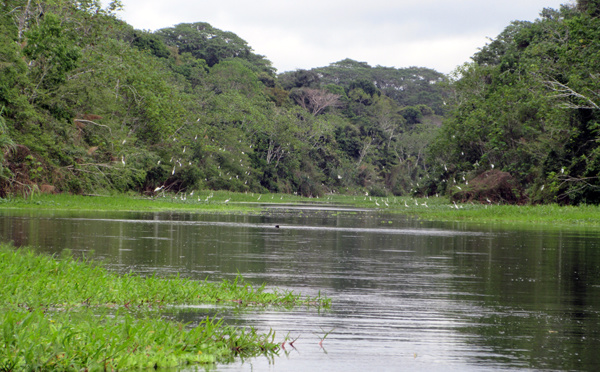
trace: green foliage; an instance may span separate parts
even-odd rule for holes
[[[59,259],[34,254],[24,249],[17,250],[4,244],[0,248],[0,295],[2,299],[0,315],[0,369],[7,370],[27,369],[56,370],[160,368],[231,361],[236,356],[247,357],[277,352],[278,347],[273,332],[263,333],[225,325],[222,320],[206,318],[192,326],[165,320],[160,311],[163,307],[181,304],[222,303],[240,306],[270,305],[290,307],[298,305],[330,306],[330,300],[324,297],[306,298],[289,291],[267,291],[265,285],[255,288],[239,276],[232,281],[210,282],[197,282],[180,278],[141,277],[131,274],[119,276],[95,264],[76,260],[70,252],[64,252]]]
[[[508,172],[519,180],[521,186],[529,190],[530,200],[534,202],[600,203],[600,181],[597,167],[598,137],[597,124],[600,118],[600,102],[596,93],[600,88],[600,81],[596,78],[600,49],[594,41],[600,37],[600,21],[588,12],[577,11],[568,5],[558,10],[544,9],[541,19],[531,22],[513,22],[494,40],[473,57],[475,63],[467,64],[456,71],[453,86],[455,93],[455,107],[432,148],[432,162],[445,166],[450,170],[442,177],[471,172],[475,175],[494,167]]]
[[[1,107],[0,110],[0,180],[10,177],[10,172],[4,165],[4,156],[5,152],[11,151],[15,146],[14,142],[10,136],[8,132],[8,128],[3,117],[4,107]]]
[[[309,87],[314,88],[323,87],[329,84],[341,86],[347,91],[359,88],[371,97],[375,94],[383,94],[391,98],[401,106],[412,106],[420,104],[424,104],[430,107],[439,115],[444,114],[446,109],[444,104],[447,94],[445,86],[446,77],[442,74],[431,69],[414,67],[398,69],[380,66],[372,67],[364,62],[360,62],[349,59],[332,63],[328,66],[307,70],[301,70],[283,73],[279,76],[282,86],[287,89],[298,87]]]
[[[180,53],[191,53],[195,58],[205,60],[207,64],[211,67],[227,59],[234,58],[239,58],[248,61],[260,71],[272,74],[271,62],[267,60],[262,56],[255,54],[247,43],[233,32],[224,31],[214,28],[210,24],[202,22],[187,24],[179,24],[173,27],[159,30],[155,33],[168,45],[178,47]]]
[[[136,30],[115,18],[120,2],[111,2],[104,9],[99,1],[12,1],[8,4],[14,12],[0,14],[0,105],[6,130],[2,138],[13,142],[15,151],[3,153],[1,194],[28,193],[47,183],[62,191],[88,194],[135,191],[155,196],[154,189],[186,195],[194,190],[207,189],[246,192],[281,192],[312,196],[343,192],[385,195],[431,195],[452,190],[454,178],[469,180],[492,168],[510,173],[533,203],[599,203],[599,103],[600,20],[595,14],[595,2],[583,1],[574,6],[543,10],[539,20],[514,22],[449,77],[427,68],[390,68],[347,59],[323,67],[276,74],[269,61],[258,54],[240,37],[202,22],[181,24],[154,32]],[[27,5],[44,9],[43,13],[27,11]]]
[[[138,31],[137,30],[133,32],[131,45],[143,51],[147,51],[159,58],[169,58],[171,54],[161,39],[156,34],[148,33],[150,32]]]
[[[67,73],[72,70],[77,66],[77,62],[81,55],[80,50],[63,30],[59,16],[51,13],[45,13],[38,26],[29,30],[25,35],[27,39],[27,44],[23,50],[24,55],[34,63],[32,78],[40,86],[47,88],[57,85],[65,81]]]

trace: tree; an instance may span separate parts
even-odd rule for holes
[[[459,173],[472,172],[476,174],[493,166],[509,173],[519,181],[521,186],[529,190],[529,197],[534,201],[550,201],[566,203],[600,203],[600,181],[597,175],[600,170],[598,131],[600,120],[599,100],[600,80],[597,76],[599,48],[595,42],[600,36],[600,20],[578,6],[578,11],[564,5],[559,11],[544,9],[541,19],[531,22],[513,22],[494,40],[473,57],[474,63],[468,64],[457,70],[453,84],[455,107],[431,150],[439,164],[444,164],[448,170],[442,173],[444,177]]]
[[[262,56],[255,54],[247,42],[232,32],[224,31],[214,28],[210,24],[202,22],[194,23],[182,23],[170,28],[161,29],[156,31],[156,35],[160,36],[167,45],[178,47],[180,53],[190,53],[196,58],[205,60],[209,67],[211,67],[228,58],[237,58],[244,59],[250,62],[257,70],[273,75],[274,71],[271,65],[271,62]]]
[[[296,103],[308,111],[314,116],[321,114],[329,107],[337,107],[340,103],[339,99],[340,95],[319,89],[305,88],[292,91],[291,94],[292,98],[296,101]]]
[[[600,1],[598,0],[577,0],[577,8],[580,12],[585,13],[593,17],[596,17],[600,16]]]
[[[312,88],[316,89],[320,87],[320,80],[319,75],[315,72],[311,70],[306,70],[301,69],[291,72],[287,72],[279,75],[279,80],[283,88],[289,90],[295,88]]]

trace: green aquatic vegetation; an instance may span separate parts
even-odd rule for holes
[[[328,306],[330,300],[319,295],[315,298],[305,297],[290,291],[282,292],[276,289],[268,292],[265,284],[255,288],[239,275],[232,281],[211,282],[207,280],[200,282],[180,277],[164,278],[155,276],[143,277],[135,274],[117,275],[94,263],[84,262],[75,259],[67,252],[63,253],[61,259],[55,259],[29,251],[15,250],[3,245],[0,250],[0,295],[2,302],[34,309],[40,307],[47,308],[51,307],[69,308],[81,306],[93,306],[137,308],[158,308],[170,305],[183,304],[199,304],[227,302],[245,305],[264,305],[293,306],[305,304]],[[27,283],[25,289],[22,283]]]
[[[231,306],[330,306],[330,300],[324,297],[306,298],[292,292],[275,290],[268,292],[264,284],[256,289],[239,276],[234,280],[212,283],[207,281],[199,282],[182,278],[141,277],[133,274],[121,275],[110,272],[98,264],[76,260],[68,252],[58,259],[2,244],[0,248],[0,339],[0,370],[32,369],[81,370],[171,367],[192,363],[226,362],[237,356],[251,356],[276,353],[279,347],[273,332],[260,333],[252,328],[247,329],[225,325],[222,320],[206,318],[193,326],[166,320],[160,311],[171,306],[213,303],[225,303]]]
[[[211,282],[207,281],[201,282],[179,277],[163,278],[154,276],[144,277],[135,274],[117,275],[93,263],[87,263],[76,260],[67,251],[60,260],[28,252],[14,251],[4,248],[0,252],[0,272],[4,274],[0,281],[1,285],[0,294],[5,302],[29,308],[48,307],[72,308],[77,306],[134,307],[161,307],[177,304],[198,304],[228,302],[246,305],[264,305],[293,306],[303,304],[327,305],[329,300],[321,297],[313,298],[304,298],[292,292],[267,291],[265,283],[256,289],[239,275],[234,281]],[[27,283],[27,290],[23,290],[23,283]]]
[[[236,193],[224,191],[209,191],[205,190],[183,195],[161,195],[151,198],[123,194],[101,197],[60,194],[56,195],[37,195],[27,198],[0,199],[0,205],[6,209],[81,210],[106,211],[176,211],[196,213],[260,213],[267,204],[302,204],[341,205],[389,213],[403,214],[426,220],[480,222],[495,222],[576,226],[600,226],[600,205],[559,206],[555,204],[537,205],[508,205],[469,203],[454,203],[443,197],[418,198],[404,197],[374,197],[367,195],[328,195],[322,198],[308,198],[286,194],[268,194]]]
[[[323,341],[335,330],[333,329],[326,331],[322,328],[321,327],[321,331],[324,333],[323,336],[317,335],[318,336],[320,340],[319,342],[319,346],[322,348]]]
[[[476,222],[485,223],[492,222],[516,224],[540,224],[562,226],[586,226],[591,227],[600,226],[600,206],[593,205],[561,206],[556,204],[534,205],[508,205],[484,203],[454,203],[443,197],[418,198],[402,197],[380,197],[336,195],[327,199],[333,203],[351,205],[362,208],[372,208],[382,212],[403,214],[426,220]]]
[[[576,226],[589,227],[600,226],[600,206],[581,205],[577,206],[561,206],[553,204],[547,205],[505,205],[483,204],[447,204],[432,208],[419,210],[412,213],[422,219],[450,221],[462,221],[488,223],[486,222],[517,224],[536,225],[540,224],[558,226]]]
[[[0,370],[109,370],[182,366],[188,364],[202,364],[232,361],[235,356],[252,356],[277,352],[279,345],[273,332],[262,334],[251,328],[243,329],[223,324],[222,320],[204,319],[194,327],[158,318],[134,316],[128,312],[104,313],[93,312],[89,309],[75,312],[50,312],[39,309],[31,311],[5,311],[0,313],[2,349],[0,353]]]
[[[95,195],[45,194],[36,194],[27,198],[17,197],[5,199],[0,199],[0,207],[7,209],[79,210],[108,211],[168,211],[205,212],[246,212],[255,211],[258,206],[270,203],[294,203],[309,199],[294,195],[284,194],[275,194],[239,193],[224,191],[215,191],[205,190],[187,193],[173,194],[158,194],[152,197],[145,197],[135,194]]]

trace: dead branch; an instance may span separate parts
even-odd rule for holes
[[[600,108],[593,100],[586,96],[576,91],[567,85],[559,82],[554,79],[544,82],[549,88],[556,93],[552,96],[555,98],[560,98],[573,97],[581,99],[587,102],[589,105],[579,105],[569,102],[563,102],[561,106],[564,108],[573,109],[578,109],[582,108],[589,109],[595,109],[600,110]]]
[[[97,123],[94,122],[90,120],[78,119],[74,119],[75,122],[79,122],[88,124],[92,124],[98,126],[104,127],[108,129],[110,134],[112,135],[112,133],[111,128],[106,125],[101,124]]]
[[[328,107],[338,107],[340,95],[334,94],[323,90],[317,89],[305,88],[300,90],[298,94],[295,98],[296,102],[302,107],[311,112],[312,116],[316,116],[323,112]]]

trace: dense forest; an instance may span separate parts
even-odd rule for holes
[[[583,1],[557,10],[545,8],[535,22],[514,22],[449,77],[424,67],[395,68],[378,66],[348,59],[317,68],[278,73],[266,57],[258,54],[239,36],[202,22],[178,25],[153,32],[137,30],[116,17],[122,5],[116,0],[103,7],[98,0],[8,0],[0,2],[0,196],[38,192],[65,192],[91,194],[133,191],[152,195],[156,189],[184,194],[197,189],[292,193],[314,197],[335,192],[376,195],[447,195],[460,200],[519,202],[599,203],[600,195],[599,107],[600,103],[600,1]]]
[[[563,204],[600,203],[600,42],[600,0],[579,0],[576,5],[563,6],[558,10],[544,8],[536,22],[513,22],[497,37],[472,57],[472,62],[459,67],[451,78],[452,108],[431,147],[429,162],[437,165],[436,180],[468,178],[492,169],[500,170],[510,175],[515,193],[522,199],[533,203],[556,202]],[[453,184],[451,193],[467,195],[469,190],[458,191]]]

